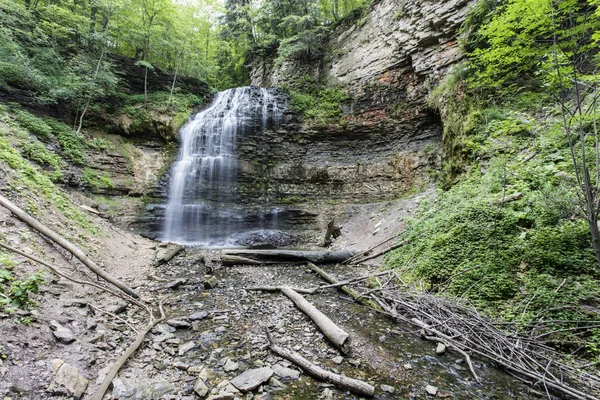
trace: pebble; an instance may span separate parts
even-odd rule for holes
[[[344,359],[342,356],[338,356],[336,358],[335,356],[332,360],[335,364],[339,364],[338,365],[342,363]]]
[[[223,367],[224,371],[229,372],[237,370],[239,368],[239,364],[229,359],[227,359],[227,360]]]
[[[171,319],[166,321],[167,324],[175,328],[183,329],[187,329],[191,327],[191,323],[188,322],[184,320],[175,319]]]
[[[427,393],[433,396],[435,396],[437,393],[438,392],[438,388],[434,386],[430,385],[427,385],[425,389]]]
[[[195,383],[194,388],[194,392],[198,394],[201,398],[205,397],[208,393],[210,389],[209,388],[206,384],[203,379],[199,378],[198,378]]]
[[[407,370],[411,370],[413,368],[411,364],[410,363],[406,363],[405,365],[404,363],[404,368]]]
[[[383,384],[380,386],[382,390],[383,391],[387,393],[393,394],[395,392],[395,388],[391,386]]]
[[[60,342],[66,344],[70,344],[76,340],[74,334],[71,330],[67,328],[62,326],[58,321],[52,320],[50,323],[50,328],[55,338]]]
[[[192,321],[196,321],[206,319],[209,315],[210,314],[206,311],[199,311],[192,314],[187,318]]]
[[[185,370],[184,371],[189,369],[189,364],[179,361],[177,361],[173,363],[173,366],[178,369],[183,370]]]
[[[168,289],[175,289],[180,286],[185,285],[183,284],[187,283],[187,279],[181,278],[174,280],[167,283],[165,286]]]
[[[438,343],[436,349],[436,354],[439,355],[444,354],[446,352],[446,348],[445,344],[441,343]]]

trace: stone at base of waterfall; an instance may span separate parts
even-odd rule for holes
[[[389,385],[382,384],[381,387],[382,391],[386,392],[387,393],[393,394],[395,392],[395,388],[393,386],[389,386]]]
[[[199,311],[192,314],[188,317],[189,320],[194,321],[202,320],[208,317],[208,315],[209,315],[207,311]]]
[[[196,345],[194,341],[191,341],[179,346],[178,353],[181,356],[185,354],[187,352],[195,347]]]
[[[434,386],[430,385],[427,385],[425,389],[427,393],[433,396],[435,396],[437,393],[438,392],[438,388]]]
[[[275,375],[283,379],[292,379],[294,380],[299,378],[301,374],[300,371],[298,371],[294,369],[288,368],[280,364],[276,364],[271,367],[273,370]]]
[[[169,382],[155,379],[133,378],[129,379],[123,378],[117,378],[112,381],[113,386],[112,397],[110,398],[117,400],[134,400],[157,399],[174,392],[176,387]]]
[[[439,355],[444,354],[446,351],[446,345],[442,343],[438,343],[436,349],[436,354]]]
[[[82,376],[76,368],[66,363],[62,360],[52,360],[52,368],[57,371],[48,388],[48,391],[53,394],[71,397],[75,399],[80,399],[87,388],[89,380]]]
[[[191,323],[184,320],[176,319],[171,319],[166,321],[166,325],[167,324],[172,327],[180,329],[187,329],[191,327]]]
[[[198,378],[194,386],[194,391],[202,398],[203,398],[208,394],[210,389],[209,388],[206,384],[203,379],[199,378]]]
[[[62,326],[58,321],[52,320],[49,325],[53,335],[59,342],[66,344],[70,344],[76,340],[74,334],[71,330],[67,328]]]
[[[227,360],[223,367],[224,371],[229,372],[231,372],[236,370],[239,368],[239,364],[235,362],[230,359],[227,359]]]
[[[206,289],[213,289],[217,286],[218,282],[218,279],[214,276],[210,276],[205,282],[204,284]]]
[[[237,376],[231,380],[231,384],[241,391],[246,392],[250,391],[256,388],[270,379],[274,372],[271,368],[265,367],[264,368],[250,369]]]
[[[412,368],[412,365],[409,363],[407,363],[403,365],[404,369],[409,370],[413,369]]]

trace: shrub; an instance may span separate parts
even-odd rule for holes
[[[28,112],[24,111],[17,111],[15,115],[16,120],[20,126],[28,131],[33,134],[43,139],[48,139],[52,133],[52,128],[41,118],[35,116]]]

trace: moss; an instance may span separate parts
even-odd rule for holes
[[[290,106],[293,111],[301,114],[308,120],[322,126],[334,123],[342,123],[343,110],[342,105],[350,101],[350,97],[342,87],[335,86],[329,87],[324,87],[313,83],[313,87],[309,86],[307,91],[296,90],[289,88],[287,89],[290,96]]]

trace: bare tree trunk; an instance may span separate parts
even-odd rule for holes
[[[88,109],[91,101],[91,95],[87,100],[86,104],[80,116],[78,128],[76,134],[79,135],[81,131],[83,123],[83,120]],[[95,81],[99,72],[103,58],[105,53],[105,49],[103,49],[97,64],[94,76],[93,81]]]
[[[144,84],[144,107],[147,108],[147,80],[148,72],[148,68],[146,65],[145,69]]]

